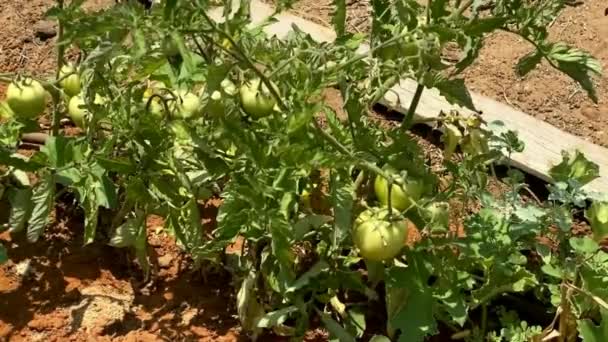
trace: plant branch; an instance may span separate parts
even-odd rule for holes
[[[411,125],[422,94],[424,89],[424,85],[420,84],[418,84],[411,102],[405,117],[401,125],[401,128],[408,129],[409,129]]]
[[[467,0],[451,15],[451,19],[456,19],[460,17],[474,2],[474,0]]]
[[[287,109],[287,106],[280,95],[277,90],[270,81],[268,77],[260,70],[256,66],[253,60],[243,51],[241,47],[233,38],[227,31],[220,29],[207,14],[203,9],[201,14],[212,28],[214,30],[220,34],[229,41],[232,47],[240,56],[245,64],[252,70],[254,71],[261,80],[266,86],[270,92],[275,98],[280,109],[285,110]]]
[[[55,78],[57,81],[60,77],[60,73],[64,63],[65,46],[62,42],[64,29],[62,23],[60,19],[57,20],[58,25],[57,38],[57,58],[56,73]],[[59,123],[61,116],[59,102],[59,96],[57,93],[53,96],[54,102],[52,118],[51,135],[54,136],[58,134],[59,130]],[[60,10],[63,9],[64,4],[64,0],[57,0],[57,5]]]
[[[367,171],[381,176],[386,179],[389,185],[396,184],[400,186],[404,186],[403,182],[398,179],[392,177],[383,170],[374,164],[364,160],[358,158],[343,145],[334,137],[323,129],[318,123],[317,121],[313,119],[313,123],[315,127],[326,141],[330,143],[333,147],[353,161],[357,165],[362,169]]]

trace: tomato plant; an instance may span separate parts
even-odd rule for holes
[[[590,199],[597,201],[586,213],[598,240],[605,235],[605,200],[582,187],[598,177],[597,166],[580,154],[564,155],[564,161],[553,168],[546,200],[533,201],[521,195],[531,191],[520,172],[508,165],[509,156],[525,148],[514,131],[492,129],[501,123],[484,123],[478,116],[464,117],[457,112],[437,116],[437,126],[444,130],[444,159],[440,168],[431,166],[416,140],[407,132],[424,88],[435,88],[452,103],[475,108],[461,73],[476,60],[486,35],[499,30],[528,40],[535,49],[515,64],[522,76],[544,60],[569,75],[594,99],[592,76],[600,71],[599,63],[584,51],[547,40],[547,28],[565,5],[559,0],[535,2],[495,0],[489,2],[432,0],[425,6],[414,0],[371,2],[372,28],[367,35],[346,32],[344,1],[335,2],[335,41],[319,42],[299,29],[280,39],[263,31],[273,20],[252,25],[247,1],[236,5],[225,20],[215,20],[218,8],[209,1],[162,1],[145,10],[130,0],[91,14],[80,8],[81,1],[60,2],[48,14],[59,22],[58,69],[54,78],[34,79],[28,75],[1,74],[0,80],[9,83],[5,108],[0,133],[0,200],[11,206],[8,222],[1,227],[35,242],[42,236],[55,205],[69,194],[83,217],[84,244],[103,243],[132,250],[145,277],[150,276],[146,220],[152,214],[164,217],[164,229],[192,259],[192,269],[213,265],[230,272],[237,296],[235,304],[244,333],[257,337],[263,329],[301,339],[312,322],[321,321],[334,340],[351,341],[373,334],[395,341],[422,341],[445,327],[468,341],[544,338],[551,333],[590,339],[604,322],[608,256],[594,239],[575,235],[571,229]],[[419,85],[400,127],[386,127],[369,116],[373,104],[402,78],[413,78]],[[29,159],[18,154],[19,142],[45,108],[47,91],[53,101],[51,128],[43,146]],[[567,315],[574,325],[556,325],[551,319],[528,322],[502,307],[511,301],[534,301],[553,316]],[[199,205],[211,196],[221,203],[213,232],[202,230]],[[343,95],[342,116],[321,100],[325,89],[334,87]],[[78,136],[65,135],[58,120],[67,113],[85,132]],[[460,59],[450,64],[441,57],[446,46],[459,49]],[[66,64],[66,46],[81,55],[77,64]],[[241,239],[243,249],[227,257],[225,247]],[[408,225],[419,239],[405,246]],[[490,192],[488,182],[504,184],[504,191]],[[507,177],[496,179],[498,163],[505,165]],[[0,247],[0,263],[12,253]],[[66,104],[60,90],[74,97]],[[541,243],[548,235],[556,246]],[[369,46],[369,53],[360,54],[363,43]]]

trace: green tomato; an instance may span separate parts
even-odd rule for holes
[[[69,116],[76,126],[81,127],[79,128],[86,129],[86,116],[89,111],[85,108],[86,104],[81,94],[73,97],[69,100],[68,108],[68,112]]]
[[[145,109],[147,105],[148,112],[155,118],[160,120],[164,117],[165,111],[164,105],[159,97],[154,97],[150,102],[150,98],[154,95],[157,88],[156,83],[153,83],[145,90],[142,99],[143,105]]]
[[[72,97],[68,104],[68,115],[77,127],[84,129],[86,129],[87,119],[87,115],[89,112],[86,106],[86,103],[82,94],[77,95]],[[108,102],[108,98],[95,94],[94,104],[100,105],[104,105]]]
[[[40,82],[28,78],[23,80],[13,82],[9,84],[6,93],[6,99],[7,103],[11,109],[18,117],[27,118],[34,118],[43,112],[46,106],[47,93]]]
[[[275,105],[276,105],[276,101],[270,91],[265,84],[262,84],[260,79],[254,79],[242,85],[240,89],[240,97],[242,106],[246,113],[255,118],[261,118],[267,116],[272,112]],[[278,88],[273,84],[274,89]]]
[[[176,104],[176,108],[172,111],[174,116],[177,118],[186,119],[190,119],[195,118],[201,114],[201,102],[198,96],[190,92],[186,91],[179,91],[177,95],[178,95],[178,99]]]
[[[391,189],[391,206],[400,211],[408,209],[412,204],[412,200],[415,201],[419,199],[423,192],[423,184],[417,180],[409,179],[404,180],[404,190],[398,185],[394,183]],[[375,178],[374,187],[375,193],[382,206],[388,206],[388,183],[386,179],[379,175]],[[395,175],[398,173],[393,169],[385,166],[384,170],[391,175]]]
[[[59,83],[60,87],[64,90],[65,94],[71,97],[75,96],[80,93],[81,87],[80,80],[80,76],[76,73],[76,69],[70,64],[66,64],[60,69],[59,77],[61,80]],[[71,75],[66,77],[64,76],[71,74]]]
[[[220,83],[220,85],[223,91],[228,95],[233,96],[237,94],[237,90],[235,85],[234,84],[230,79],[226,78]]]
[[[148,110],[153,117],[157,119],[162,119],[164,116],[165,111],[164,106],[161,101],[161,100],[155,97],[156,98],[152,99],[149,105]],[[145,99],[144,103],[145,107],[148,103],[149,98]]]
[[[374,261],[383,261],[392,259],[400,252],[406,240],[408,224],[406,220],[393,221],[389,221],[388,209],[384,208],[370,208],[359,215],[355,222],[353,232],[354,242],[359,251],[359,253],[364,259]],[[394,216],[398,215],[397,211],[393,211]]]

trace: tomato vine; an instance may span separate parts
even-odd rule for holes
[[[84,244],[96,242],[132,250],[146,278],[150,273],[145,220],[151,213],[165,218],[164,229],[192,259],[192,268],[214,265],[229,272],[236,285],[238,315],[244,331],[256,337],[266,328],[277,334],[301,338],[317,317],[335,340],[422,341],[445,327],[456,337],[472,341],[525,341],[550,336],[578,336],[592,342],[606,331],[608,256],[599,243],[608,235],[608,198],[583,188],[599,175],[598,167],[579,153],[568,155],[553,168],[546,198],[539,199],[524,182],[524,176],[508,164],[510,155],[523,149],[523,143],[499,122],[484,123],[480,116],[466,117],[455,111],[438,115],[435,127],[443,131],[444,156],[440,170],[429,165],[421,148],[410,133],[418,104],[426,88],[436,88],[451,103],[476,109],[460,73],[476,60],[485,37],[497,29],[521,36],[535,48],[515,65],[523,76],[544,60],[569,76],[595,99],[592,77],[600,72],[599,63],[584,51],[547,40],[547,26],[565,6],[563,1],[494,0],[486,2],[433,0],[424,6],[413,0],[371,0],[373,25],[370,34],[352,34],[345,30],[345,1],[335,1],[334,27],[339,36],[331,42],[319,42],[298,29],[281,39],[264,33],[273,20],[252,24],[248,0],[219,8],[210,1],[161,1],[146,9],[135,2],[125,2],[91,14],[81,9],[81,1],[59,2],[46,14],[59,22],[57,70],[53,78],[0,74],[0,81],[19,87],[23,78],[36,82],[51,95],[53,110],[50,131],[39,151],[29,158],[19,155],[19,142],[38,130],[40,95],[33,99],[17,94],[18,100],[36,106],[35,116],[21,115],[10,93],[0,107],[0,200],[10,204],[10,216],[2,228],[35,242],[42,236],[56,203],[68,199],[84,213]],[[401,125],[388,128],[370,115],[372,105],[404,77],[419,83]],[[507,305],[528,296],[548,309],[552,319],[527,322]],[[198,206],[213,197],[221,201],[215,231],[204,233]],[[344,102],[341,115],[320,100],[328,87],[338,89]],[[571,228],[584,214],[593,234],[579,237]],[[459,48],[460,60],[450,64],[441,57],[446,46]],[[79,134],[66,135],[61,120],[67,113]],[[237,240],[244,242],[240,251],[228,254],[225,249]],[[506,185],[498,194],[487,189],[492,180]],[[379,314],[383,326],[366,326],[371,316]],[[66,61],[66,49],[79,53],[78,61]],[[417,241],[406,240],[408,230],[420,233]],[[497,168],[506,164],[504,176],[499,180]],[[0,263],[11,254],[1,247]],[[551,238],[555,244],[541,243],[540,237]],[[574,318],[576,325],[559,322]],[[382,313],[368,311],[382,306]],[[291,4],[281,1],[278,9]]]

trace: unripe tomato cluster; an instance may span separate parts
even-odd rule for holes
[[[422,182],[413,178],[402,179],[396,170],[386,165],[383,171],[388,175],[396,178],[400,184],[393,183],[390,190],[391,214],[389,216],[389,183],[383,176],[377,175],[374,184],[375,193],[381,207],[367,209],[359,215],[354,224],[353,239],[359,253],[364,259],[374,261],[388,261],[398,255],[406,240],[409,223],[407,219],[400,218],[400,213],[409,209],[422,195],[424,187]]]

